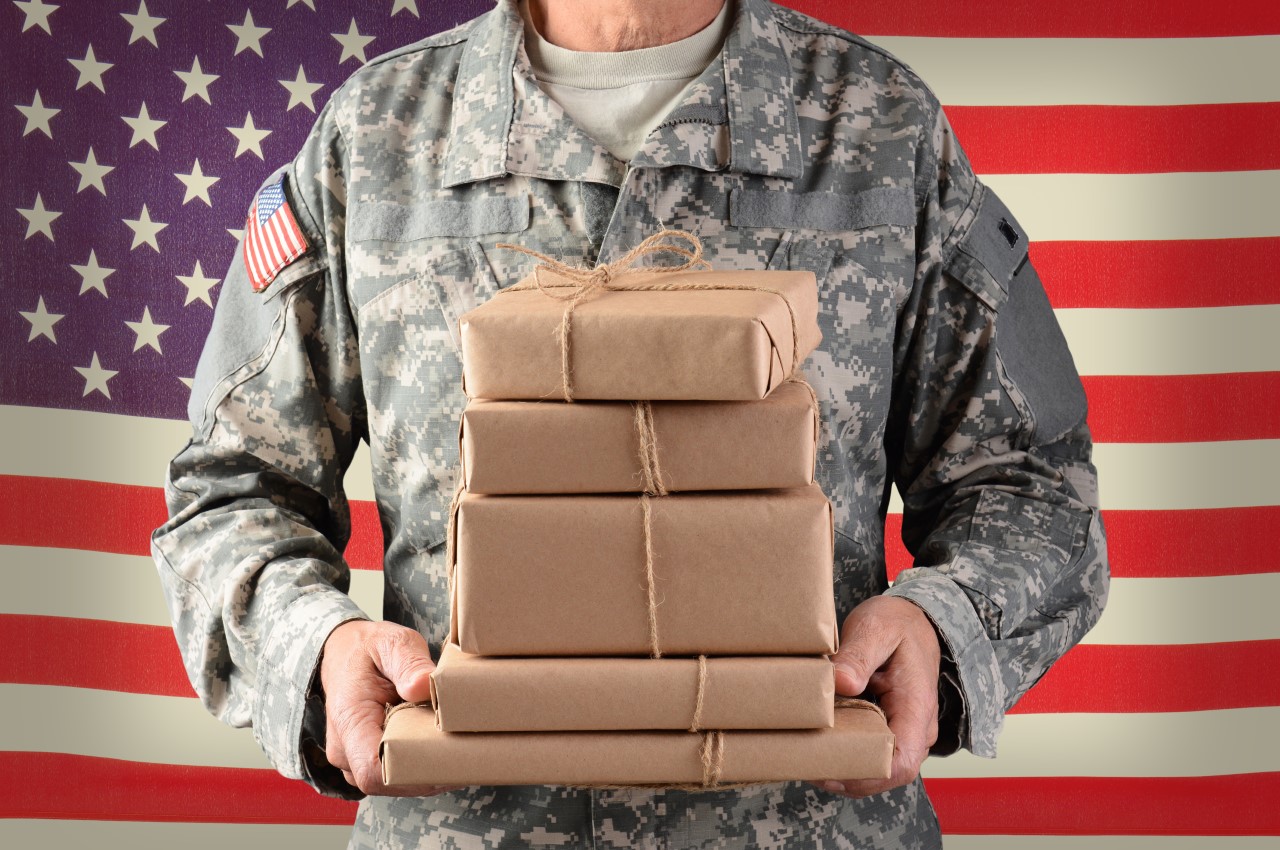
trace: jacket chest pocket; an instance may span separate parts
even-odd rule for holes
[[[853,532],[872,527],[880,492],[870,493],[867,483],[882,474],[884,427],[888,412],[897,299],[909,288],[914,277],[916,208],[912,189],[891,186],[878,186],[845,192],[794,192],[738,188],[730,196],[730,222],[736,227],[757,229],[761,239],[777,238],[768,269],[813,270],[818,281],[819,323],[824,340],[805,363],[804,374],[817,393],[822,411],[824,450],[819,453],[817,477],[837,508],[836,527]],[[859,538],[865,546],[875,542]]]
[[[356,206],[349,219],[348,287],[357,306],[360,352],[375,482],[381,503],[394,506],[388,563],[399,545],[418,552],[437,548],[444,541],[449,503],[456,481],[458,461],[457,427],[465,401],[461,388],[461,362],[458,317],[494,294],[499,287],[487,258],[485,246],[513,237],[529,227],[529,199],[522,197],[488,196],[462,201],[434,199],[412,207],[378,202]]]

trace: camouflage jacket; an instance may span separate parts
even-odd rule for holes
[[[317,658],[327,633],[344,620],[368,616],[351,601],[342,551],[351,527],[341,480],[360,440],[368,443],[385,544],[383,617],[419,630],[437,651],[448,620],[443,542],[457,465],[457,424],[463,407],[456,318],[531,270],[531,258],[493,246],[511,240],[574,263],[608,262],[665,225],[698,233],[716,268],[810,269],[819,279],[822,344],[803,366],[820,399],[824,431],[817,476],[836,509],[835,600],[842,619],[861,599],[887,592],[920,604],[938,629],[944,648],[940,756],[961,747],[992,757],[1004,713],[1099,618],[1109,578],[1082,386],[1027,251],[1027,236],[997,196],[977,179],[933,92],[901,61],[855,35],[761,0],[739,0],[723,50],[628,164],[616,160],[572,123],[531,77],[514,0],[502,0],[494,10],[462,26],[375,58],[335,91],[296,158],[276,172],[312,250],[286,265],[264,293],[252,291],[238,250],[224,283],[189,401],[194,435],[170,465],[166,487],[171,519],[153,534],[153,549],[189,675],[206,708],[228,724],[249,726],[274,767],[330,796],[362,798],[323,757],[324,706],[316,694]],[[800,782],[710,793],[570,790],[551,786],[474,788],[429,798],[363,798],[352,847],[890,847],[938,845],[938,822],[919,782],[855,802]],[[916,563],[887,586],[883,526],[895,483],[903,500],[903,534]]]

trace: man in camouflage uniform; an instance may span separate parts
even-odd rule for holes
[[[275,174],[309,246],[255,293],[239,252],[227,276],[190,398],[194,436],[170,466],[167,492],[172,519],[153,534],[153,549],[189,674],[206,708],[231,725],[249,725],[274,767],[328,795],[361,800],[351,847],[937,847],[938,825],[916,773],[923,750],[993,755],[1004,712],[1098,620],[1109,575],[1082,389],[1013,214],[975,176],[933,93],[906,65],[854,35],[761,0],[739,0],[723,50],[628,164],[618,161],[575,126],[532,80],[514,2],[502,0],[491,14],[373,60],[333,94],[298,156]],[[350,526],[341,480],[360,439],[368,441],[386,545],[384,627],[424,636],[437,654],[449,619],[443,555],[448,505],[457,477],[457,424],[463,406],[456,318],[531,271],[530,258],[493,247],[506,240],[585,265],[610,261],[664,226],[696,232],[716,269],[812,269],[819,280],[823,342],[802,370],[819,396],[824,430],[817,477],[836,509],[835,598],[845,629],[841,658],[856,668],[860,660],[861,614],[896,596],[928,615],[941,649],[936,730],[916,731],[920,753],[882,794],[850,783],[847,795],[803,782],[704,793],[481,786],[418,797],[364,795],[349,779],[376,790],[367,752],[333,764],[335,727],[320,687],[321,650],[335,626],[368,617],[346,595],[350,575],[341,554]],[[904,497],[904,535],[916,564],[887,589],[883,534],[892,481]],[[382,682],[385,697],[422,687]],[[870,668],[844,682],[865,686]]]

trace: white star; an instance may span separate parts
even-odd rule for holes
[[[313,83],[307,80],[302,66],[300,64],[295,80],[279,80],[280,84],[288,90],[290,95],[286,111],[290,110],[298,105],[304,105],[314,113],[313,94],[324,86],[320,83]]]
[[[83,60],[71,59],[67,60],[78,70],[77,90],[91,83],[105,93],[105,86],[102,78],[104,73],[113,66],[113,63],[101,62],[96,59],[91,43]]]
[[[198,300],[211,307],[213,306],[210,294],[211,288],[220,282],[218,278],[207,277],[203,272],[200,262],[197,260],[192,274],[188,276],[176,275],[177,279],[186,287],[187,291],[183,306],[186,306]]]
[[[121,116],[123,120],[132,128],[133,134],[130,143],[131,148],[143,140],[147,142],[158,152],[158,144],[155,133],[169,122],[152,119],[144,100],[141,106],[139,114],[135,117]]]
[[[73,367],[87,381],[82,395],[86,396],[95,391],[101,392],[107,399],[111,398],[107,382],[118,373],[118,370],[109,370],[102,368],[96,350],[92,356],[91,364],[87,367]]]
[[[198,56],[195,56],[191,71],[177,71],[173,72],[184,82],[183,102],[194,96],[198,96],[211,104],[208,88],[210,84],[219,78],[219,76],[203,72]]]
[[[48,312],[42,297],[40,295],[36,309],[34,312],[18,311],[31,325],[28,342],[34,341],[38,336],[44,336],[56,344],[56,339],[53,326],[67,314],[56,314]]]
[[[63,214],[59,212],[47,210],[44,205],[39,192],[32,208],[18,208],[18,212],[29,222],[24,239],[28,239],[36,233],[42,233],[48,237],[50,241],[54,241],[51,225],[54,220]]]
[[[150,346],[158,353],[162,353],[159,341],[160,335],[172,326],[155,323],[149,313],[149,307],[144,307],[144,312],[140,321],[136,322],[125,321],[125,323],[136,335],[133,351],[136,352],[144,346]]]
[[[209,206],[213,207],[209,195],[209,188],[222,178],[214,176],[205,175],[197,157],[190,173],[174,173],[176,177],[183,183],[186,189],[183,201],[184,205],[197,197],[202,200]]]
[[[254,124],[251,112],[246,114],[246,120],[243,126],[225,128],[237,138],[237,148],[234,156],[237,158],[244,153],[251,151],[257,155],[260,159],[264,159],[261,147],[261,141],[273,131],[257,128]]]
[[[227,228],[227,231],[236,242],[238,243],[242,241],[244,237],[244,228]]]
[[[131,35],[128,43],[132,44],[141,38],[145,38],[154,45],[158,47],[155,31],[158,26],[168,19],[165,18],[150,16],[145,4],[145,0],[141,0],[138,12],[133,14],[125,13],[119,13],[131,25]]]
[[[339,63],[341,64],[350,58],[357,59],[362,64],[366,62],[365,47],[374,40],[374,36],[362,36],[357,29],[355,18],[352,18],[348,31],[344,34],[331,34],[343,47]]]
[[[15,4],[19,7],[25,16],[21,32],[25,32],[33,26],[39,26],[47,33],[51,34],[51,29],[48,20],[50,14],[58,9],[58,6],[46,3],[41,0],[15,0]]]
[[[32,104],[25,106],[17,103],[16,108],[26,117],[26,124],[23,132],[24,136],[37,129],[43,132],[51,139],[52,135],[49,123],[51,118],[62,110],[61,109],[44,106],[41,96],[37,89]]]
[[[230,24],[226,25],[237,37],[237,44],[233,55],[237,55],[247,49],[254,51],[262,58],[263,54],[260,42],[265,35],[270,32],[270,28],[256,26],[250,10],[246,10],[246,15],[243,23],[239,25]]]
[[[285,9],[291,8],[299,2],[303,3],[313,11],[315,11],[314,0],[289,0]]]
[[[192,377],[179,377],[178,379],[190,390],[193,386],[194,378]]]
[[[115,166],[103,165],[98,163],[92,147],[90,147],[85,162],[68,162],[80,175],[80,182],[77,189],[78,193],[91,186],[97,189],[105,198],[106,192],[103,177],[111,171],[115,170]]]
[[[91,290],[98,290],[104,297],[108,297],[105,280],[110,275],[114,273],[117,269],[100,266],[97,260],[95,251],[91,249],[90,257],[87,263],[83,265],[72,264],[72,268],[81,276],[82,282],[79,294],[82,295]]]
[[[145,203],[138,219],[126,219],[122,220],[134,231],[134,237],[131,246],[131,251],[143,244],[149,244],[158,254],[160,250],[156,235],[169,224],[151,220],[149,212]]]
[[[420,17],[416,0],[395,0],[393,7],[390,13],[392,17],[401,10],[406,10],[410,12],[416,17]]]

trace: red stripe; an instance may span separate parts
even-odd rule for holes
[[[1280,835],[1280,772],[1206,777],[1115,778],[1101,777],[958,779],[925,780],[945,834],[1066,835]]]
[[[1280,169],[1280,102],[1198,105],[1150,106],[1072,105],[999,107],[946,106],[944,110],[978,174],[1215,172]]]
[[[168,519],[162,488],[65,479],[0,475],[0,545],[63,548],[149,556],[150,533]],[[382,561],[381,531],[375,503],[367,501],[352,501],[351,506],[353,536],[344,554],[354,568],[380,569]],[[75,522],[67,522],[65,516],[50,510],[47,506],[69,504],[81,506]]]
[[[1144,713],[1197,711],[1272,706],[1280,706],[1280,677],[1258,672],[1280,669],[1280,640],[1184,645],[1078,645],[1061,658],[1010,712],[1026,714],[1060,713]]]
[[[1269,530],[1280,526],[1280,506],[1265,507],[1167,511],[1103,511],[1114,575],[1121,577],[1186,577],[1280,572],[1280,559]],[[64,548],[142,555],[149,555],[148,535],[167,518],[160,488],[60,479],[0,475],[0,545]],[[374,503],[354,500],[351,504],[353,533],[346,554],[349,565],[358,569],[380,569],[382,561],[381,530]],[[895,514],[886,519],[886,547],[891,577],[909,565],[911,559],[900,541],[901,517]],[[77,522],[70,523],[46,505],[81,505]]]
[[[1280,238],[1141,241],[1034,242],[1030,248],[1031,258],[1055,308],[1168,308],[1205,307],[1280,303],[1280,288],[1276,285],[1274,269],[1280,268]]]
[[[1132,646],[1080,645],[1070,651],[1020,700],[1013,713],[1087,712],[1091,713],[1197,711],[1280,705],[1280,677],[1257,675],[1257,671],[1280,669],[1280,640],[1177,646]],[[25,615],[0,615],[0,645],[17,649],[0,655],[0,683],[81,687],[122,692],[195,698],[172,632],[169,627],[72,618]],[[98,647],[94,654],[84,653],[84,646]]]
[[[1089,405],[1088,421],[1095,442],[1116,443],[1189,442],[1280,438],[1280,372],[1177,376],[1088,376],[1083,378]]]
[[[903,35],[949,37],[1131,37],[1135,38],[1232,36],[1280,33],[1280,6],[1270,0],[1240,0],[1228,3],[1205,3],[1194,0],[1128,0],[1119,4],[1109,0],[1057,0],[1051,3],[1034,0],[967,0],[961,6],[947,0],[915,0],[909,3],[851,3],[846,0],[781,0],[782,4],[855,33],[875,35]]]
[[[5,793],[0,795],[0,818],[41,818],[134,821],[315,824],[353,824],[357,804],[321,796],[303,782],[289,780],[272,770],[155,764],[55,753],[0,752],[0,773],[8,777]]]
[[[0,656],[0,682],[20,684],[66,686],[165,696],[196,697],[186,673],[173,632],[169,627],[74,618],[26,615],[0,615],[0,645],[7,648]],[[84,647],[93,647],[93,652],[86,652]]]
[[[1038,778],[926,780],[945,834],[1193,835],[1280,835],[1280,809],[1271,802],[1280,797],[1280,773],[1194,778]],[[315,824],[353,824],[357,804],[320,796],[302,782],[287,780],[270,770],[160,765],[64,754],[0,752],[0,772],[20,779],[0,799],[0,817],[185,822]]]
[[[1125,578],[1165,578],[1232,575],[1280,572],[1280,556],[1270,531],[1280,526],[1280,506],[1250,508],[1167,511],[1103,511],[1107,536],[1108,552],[1113,576]],[[901,515],[893,514],[886,517],[885,544],[890,578],[911,565],[911,558],[901,540]]]
[[[258,234],[255,208],[250,220],[246,222],[246,232],[243,242],[243,250],[249,266],[251,281],[254,288],[259,290],[264,288],[269,282],[269,276],[261,253]]]

